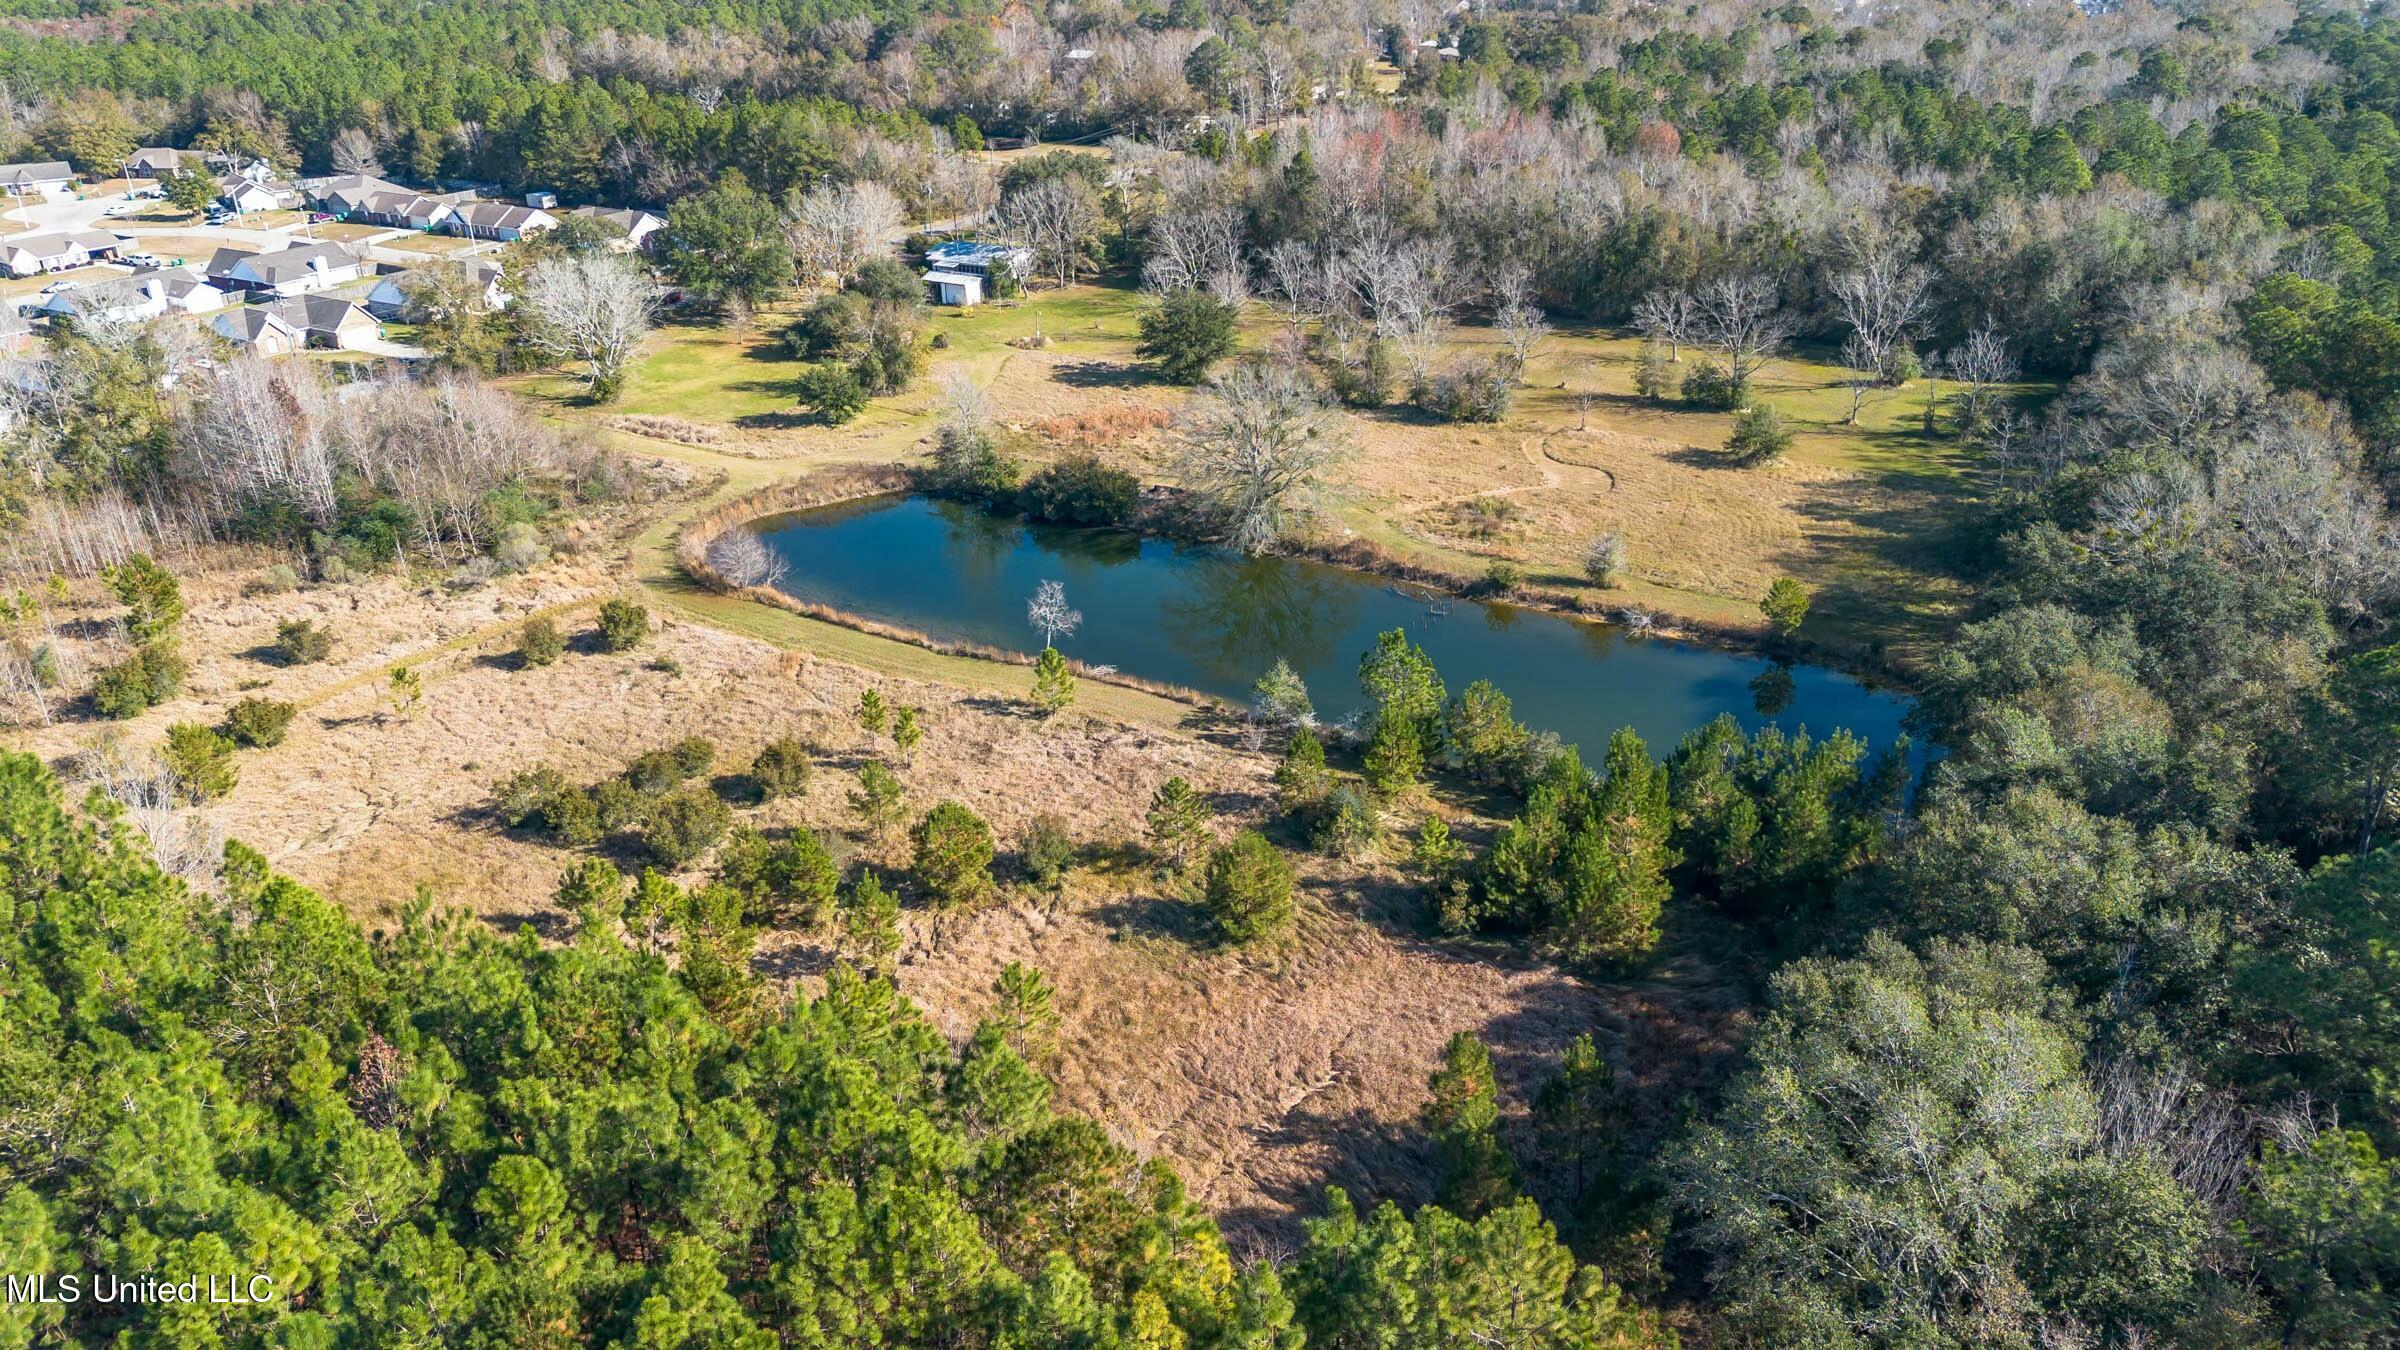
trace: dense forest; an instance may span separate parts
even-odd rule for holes
[[[1495,795],[1511,818],[1474,849],[1428,831],[1411,857],[1432,929],[1521,943],[1606,979],[1652,956],[1663,910],[1701,914],[1744,964],[1759,1010],[1740,1068],[1662,1132],[1628,1128],[1603,1063],[1571,1055],[1521,1131],[1499,1129],[1489,1062],[1469,1037],[1429,1072],[1442,1204],[1360,1213],[1337,1191],[1286,1259],[1238,1264],[1174,1179],[1050,1106],[1004,1012],[952,1047],[869,973],[780,1007],[749,974],[739,904],[606,868],[569,874],[572,938],[550,944],[424,913],[375,938],[237,850],[222,902],[165,877],[109,818],[77,819],[41,766],[1,759],[0,1266],[278,1272],[291,1306],[137,1328],[177,1343],[1581,1346],[1692,1337],[1739,1345],[2393,1346],[2400,1331],[2400,855],[2391,851],[2400,698],[2400,17],[2344,5],[1512,6],[1214,3],[1013,6],[293,3],[114,7],[0,2],[0,160],[47,152],[97,166],[158,140],[670,207],[659,263],[701,316],[747,321],[820,269],[847,281],[792,322],[827,421],[915,378],[922,352],[911,285],[844,243],[866,198],[894,225],[994,207],[1053,286],[1102,275],[1156,291],[1145,353],[1192,381],[1233,352],[1234,311],[1259,303],[1284,320],[1273,351],[1218,386],[1225,420],[1316,399],[1378,407],[1395,384],[1429,418],[1495,421],[1515,385],[1442,346],[1466,319],[1536,340],[1552,319],[1638,330],[1657,396],[1735,410],[1770,353],[1839,351],[1861,401],[1925,387],[1924,428],[1970,447],[1978,510],[1935,550],[1974,610],[1911,678],[1933,763],[1920,782],[1852,740],[1711,727],[1656,752],[1628,734],[1585,759],[1514,723],[1501,689],[1451,689],[1399,633],[1361,661],[1372,709],[1349,745],[1376,795],[1448,774]],[[561,500],[610,494],[609,474],[476,394],[518,343],[463,323],[434,336],[447,424],[515,449],[421,462],[423,407],[392,388],[339,400],[303,377],[279,383],[290,420],[237,444],[212,410],[261,405],[247,379],[147,340],[67,333],[25,361],[0,449],[0,522],[54,521],[103,499],[339,565],[480,553]],[[1305,726],[1280,724],[1279,814],[1332,847],[1368,808]],[[1020,490],[963,414],[938,433],[947,489],[994,498]],[[970,153],[997,136],[1110,143],[1109,154],[1028,154],[995,171]],[[0,1327],[33,1340],[49,1311],[6,1307]]]

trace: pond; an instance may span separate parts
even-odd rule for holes
[[[790,569],[778,586],[792,596],[948,639],[1032,652],[1042,641],[1026,622],[1026,603],[1043,580],[1060,580],[1083,625],[1058,645],[1072,658],[1247,703],[1253,683],[1280,656],[1304,676],[1321,718],[1336,722],[1363,704],[1356,663],[1381,631],[1401,627],[1429,654],[1452,693],[1487,678],[1511,698],[1517,718],[1579,746],[1592,761],[1616,729],[1630,725],[1663,757],[1686,733],[1727,712],[1752,730],[1769,722],[1821,736],[1845,727],[1877,749],[1895,742],[1908,706],[1905,698],[1828,669],[1629,633],[1620,627],[1483,602],[1426,595],[1350,569],[1284,558],[1251,558],[1112,529],[1056,527],[917,496],[887,496],[765,519],[754,528]]]

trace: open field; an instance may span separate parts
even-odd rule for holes
[[[1942,563],[1944,545],[1971,495],[1969,467],[1954,439],[1922,433],[1923,382],[1872,396],[1857,427],[1845,425],[1849,397],[1841,368],[1797,358],[1770,363],[1757,388],[1798,430],[1793,452],[1781,465],[1745,471],[1720,454],[1732,416],[1653,405],[1633,394],[1639,340],[1604,331],[1556,333],[1534,360],[1508,418],[1492,425],[1440,425],[1402,408],[1348,414],[1353,454],[1330,523],[1335,536],[1363,539],[1394,560],[1472,580],[1497,560],[1518,566],[1530,582],[1605,609],[1631,605],[1725,629],[1757,626],[1757,600],[1777,575],[1797,576],[1816,596],[1807,637],[1834,653],[1907,667],[1948,630],[1965,597]],[[1120,288],[1080,287],[972,311],[937,311],[930,325],[948,344],[932,354],[932,374],[963,369],[986,387],[999,421],[1029,432],[1034,455],[1090,448],[1157,481],[1169,475],[1168,434],[1158,426],[1191,392],[1155,380],[1132,357],[1140,297]],[[927,444],[932,379],[871,407],[849,426],[828,429],[794,408],[793,381],[803,368],[777,342],[792,314],[778,310],[742,330],[674,324],[655,337],[620,403],[601,413],[572,406],[570,382],[553,378],[520,383],[555,400],[561,417],[652,416],[721,428],[726,450],[793,466],[909,459]],[[1589,587],[1578,570],[1585,544],[1606,530],[1623,534],[1632,555],[1629,581],[1612,592]],[[1462,324],[1451,343],[1461,353],[1495,346],[1490,329]],[[1274,324],[1262,314],[1250,321],[1245,345],[1264,346]],[[1039,331],[1049,342],[1036,350],[1009,345]]]
[[[987,1008],[1000,965],[1025,960],[1052,976],[1064,1022],[1052,1071],[1063,1103],[1098,1118],[1124,1143],[1173,1162],[1198,1196],[1248,1241],[1287,1242],[1327,1180],[1373,1196],[1424,1200],[1429,1150],[1416,1119],[1427,1073],[1451,1033],[1473,1029],[1492,1043],[1513,1109],[1520,1108],[1574,1035],[1597,1027],[1635,1085],[1640,1128],[1662,1128],[1682,1094],[1724,1070],[1747,1025],[1738,986],[1689,953],[1638,984],[1596,987],[1515,952],[1425,939],[1413,887],[1382,857],[1351,863],[1303,854],[1302,931],[1282,949],[1226,953],[1207,945],[1184,888],[1138,861],[1142,809],[1159,782],[1180,773],[1213,802],[1220,832],[1264,820],[1273,760],[1182,704],[1086,683],[1077,707],[1053,722],[1030,717],[1005,691],[1018,669],[946,657],[763,608],[703,596],[704,625],[671,616],[637,652],[607,656],[578,641],[554,666],[520,670],[509,650],[524,618],[543,613],[574,634],[622,580],[613,543],[589,551],[486,586],[454,590],[391,574],[268,596],[245,592],[264,558],[190,576],[186,647],[194,671],[185,695],[126,724],[73,721],[9,734],[9,742],[57,761],[104,736],[151,744],[171,721],[212,722],[243,695],[290,699],[303,709],[284,745],[240,755],[241,783],[208,813],[222,829],[377,927],[420,889],[502,925],[558,932],[549,894],[577,852],[498,827],[484,812],[494,780],[541,763],[586,780],[616,771],[632,753],[697,734],[719,745],[719,789],[758,827],[825,831],[840,856],[897,864],[906,845],[859,836],[843,797],[866,748],[850,714],[865,687],[924,709],[928,739],[899,770],[913,810],[956,798],[991,820],[1004,845],[1035,813],[1058,813],[1094,859],[1053,896],[1008,879],[998,902],[968,914],[909,909],[899,981],[949,1035],[964,1037]],[[812,747],[815,773],[803,795],[752,806],[737,776],[758,744],[788,733]],[[285,668],[267,652],[277,623],[298,616],[333,625],[340,638],[327,664]],[[770,932],[760,962],[772,976],[808,981],[832,959],[821,933]],[[425,679],[423,703],[402,717],[384,699],[388,670],[404,662]],[[1478,831],[1472,801],[1411,802],[1406,814],[1435,808]]]

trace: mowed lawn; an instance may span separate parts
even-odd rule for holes
[[[1561,327],[1535,356],[1507,417],[1492,425],[1439,425],[1402,406],[1347,415],[1351,453],[1329,502],[1335,527],[1401,560],[1473,580],[1497,562],[1515,566],[1530,583],[1607,612],[1630,606],[1728,628],[1759,627],[1757,603],[1776,576],[1796,576],[1815,597],[1805,637],[1831,651],[1909,668],[1950,632],[1969,598],[1954,570],[1957,531],[1977,493],[1972,456],[1948,430],[1924,431],[1925,382],[1873,393],[1851,426],[1847,370],[1799,355],[1771,363],[1753,387],[1795,430],[1792,454],[1775,466],[1739,469],[1721,451],[1734,417],[1645,401],[1633,392],[1641,341],[1618,332]],[[762,312],[745,326],[670,322],[649,341],[617,403],[602,410],[575,406],[576,382],[556,375],[513,381],[523,391],[555,400],[563,416],[668,418],[729,428],[740,452],[686,451],[686,456],[745,465],[737,480],[782,476],[827,463],[911,459],[927,446],[937,375],[963,371],[990,392],[995,419],[1019,427],[1102,406],[1174,412],[1191,392],[1153,379],[1133,357],[1142,297],[1126,287],[1078,286],[1011,303],[929,314],[928,377],[841,427],[828,427],[798,405],[794,382],[808,367],[785,352],[781,335],[803,308],[799,301]],[[1631,555],[1626,581],[1610,591],[1591,586],[1580,570],[1585,547],[1602,532],[1620,533]],[[1099,447],[1152,480],[1164,473],[1161,432]],[[1499,340],[1489,328],[1466,322],[1452,335],[1452,358],[1491,353]],[[1243,347],[1265,347],[1277,323],[1261,306],[1244,322]]]

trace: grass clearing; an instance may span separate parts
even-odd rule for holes
[[[1795,430],[1792,454],[1772,467],[1737,469],[1721,453],[1733,416],[1647,401],[1633,392],[1641,341],[1609,330],[1561,328],[1537,352],[1507,418],[1490,425],[1440,425],[1401,405],[1348,416],[1355,451],[1334,504],[1333,526],[1402,562],[1473,579],[1500,561],[1518,567],[1530,583],[1604,610],[1632,606],[1720,627],[1758,628],[1757,602],[1778,575],[1798,578],[1816,600],[1805,635],[1832,652],[1909,668],[1949,631],[1968,598],[1944,556],[1975,495],[1972,460],[1952,436],[1922,431],[1925,381],[1874,393],[1850,425],[1848,371],[1801,353],[1768,364],[1754,388]],[[517,382],[574,421],[645,415],[728,428],[726,444],[704,448],[640,438],[643,449],[733,476],[729,492],[830,463],[908,461],[928,445],[935,375],[962,370],[987,388],[997,421],[1029,433],[1036,452],[1091,448],[1156,482],[1169,473],[1165,422],[1191,391],[1156,380],[1133,356],[1142,296],[1123,286],[1080,286],[969,310],[934,310],[927,324],[944,342],[929,354],[929,377],[837,428],[796,409],[792,383],[807,366],[780,349],[798,302],[763,313],[745,329],[694,323],[665,326],[635,366],[622,401],[603,410],[576,406],[574,381],[552,375]],[[1603,592],[1582,578],[1579,561],[1591,538],[1611,530],[1625,537],[1631,562],[1623,585]],[[1450,340],[1450,357],[1496,353],[1498,335],[1479,324],[1460,324]],[[1244,323],[1244,348],[1264,348],[1277,323],[1261,306]],[[1131,429],[1087,440],[1075,433],[1092,425]]]

